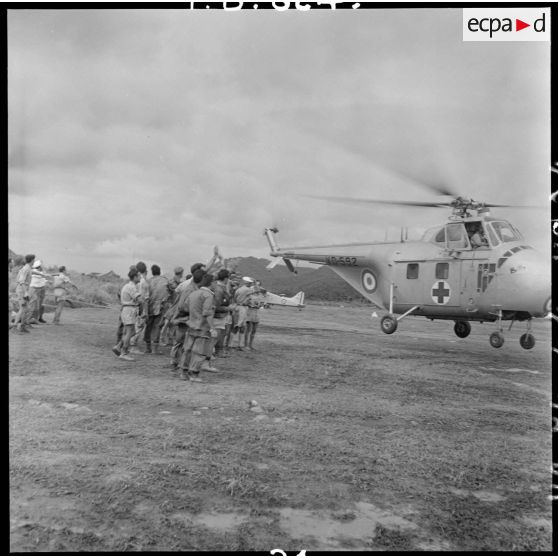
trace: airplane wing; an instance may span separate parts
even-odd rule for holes
[[[268,291],[265,298],[265,304],[283,306],[300,308],[304,307],[304,292],[301,291],[292,297],[287,297],[275,294]]]

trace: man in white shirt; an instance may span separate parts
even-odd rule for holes
[[[19,307],[14,323],[16,327],[15,331],[19,333],[27,333],[31,332],[27,328],[30,319],[29,298],[29,287],[31,280],[32,269],[31,264],[35,258],[35,254],[29,254],[25,256],[25,263],[18,272],[16,282],[16,294]]]
[[[147,318],[149,301],[149,284],[147,278],[147,266],[143,261],[139,261],[135,266],[140,275],[138,286],[138,288],[140,295],[140,303],[139,305],[135,328],[135,332],[130,341],[130,353],[135,354],[143,354],[143,352],[137,348],[138,340],[142,337],[145,330]]]
[[[66,270],[65,266],[60,266],[58,275],[54,276],[53,283],[56,308],[53,321],[53,324],[60,325],[60,318],[68,293],[68,287],[78,288],[73,284],[67,275],[65,275]]]
[[[121,341],[113,348],[113,352],[119,356],[122,360],[132,361],[135,359],[129,355],[130,342],[135,330],[135,326],[138,314],[138,309],[141,302],[141,296],[137,286],[140,280],[140,275],[134,266],[128,273],[129,282],[123,286],[120,294],[121,310],[120,318],[123,325],[123,333]]]
[[[31,279],[29,290],[30,304],[32,311],[32,316],[31,323],[39,323],[44,324],[48,323],[43,319],[44,308],[43,304],[46,292],[47,283],[49,277],[51,276],[43,272],[42,264],[41,260],[37,260],[33,263]]]
[[[251,277],[242,277],[243,284],[234,292],[233,299],[236,306],[233,313],[233,335],[239,333],[237,350],[243,350],[241,344],[245,329],[250,297],[254,291],[253,287],[255,282]]]

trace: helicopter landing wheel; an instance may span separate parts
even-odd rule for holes
[[[500,348],[503,346],[504,342],[504,338],[502,334],[498,331],[492,333],[489,338],[489,341],[492,347],[496,348]]]
[[[465,321],[456,321],[454,327],[454,331],[457,336],[461,338],[465,338],[470,334],[471,330],[471,326],[469,322]]]
[[[535,337],[530,333],[525,333],[520,337],[519,341],[522,348],[527,350],[532,349],[535,345]]]
[[[388,314],[383,316],[380,323],[382,331],[387,334],[391,334],[395,332],[397,328],[398,324],[397,320],[394,315]]]

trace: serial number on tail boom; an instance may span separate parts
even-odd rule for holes
[[[325,261],[327,265],[353,266],[357,266],[357,258],[352,256],[326,256]]]

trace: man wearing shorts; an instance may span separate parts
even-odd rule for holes
[[[74,287],[77,291],[77,287],[70,281],[69,277],[65,275],[66,270],[65,266],[60,266],[58,275],[55,276],[53,282],[55,301],[56,307],[53,320],[53,324],[60,325],[60,318],[68,293],[68,287]]]
[[[235,308],[233,316],[233,335],[238,333],[238,350],[243,350],[241,344],[243,335],[245,330],[249,299],[253,291],[254,280],[249,277],[242,277],[243,285],[236,290],[234,296]]]
[[[218,334],[215,343],[215,357],[226,357],[224,350],[225,335],[226,331],[227,319],[230,313],[230,303],[229,280],[230,272],[226,269],[221,269],[217,275],[217,280],[212,287],[215,298],[215,305],[214,326]]]
[[[31,323],[35,323],[46,324],[47,322],[43,319],[44,305],[44,301],[49,275],[43,272],[42,263],[40,260],[36,260],[33,264],[32,269],[31,280],[29,289],[30,303],[30,307],[32,314],[31,319]]]
[[[128,274],[129,282],[123,286],[120,296],[121,306],[121,313],[120,315],[123,326],[123,334],[121,344],[121,353],[119,358],[128,361],[132,361],[135,359],[129,355],[130,345],[130,340],[134,334],[136,321],[138,316],[138,312],[141,296],[137,286],[140,281],[140,275],[136,268],[130,270]]]
[[[35,258],[35,254],[29,254],[25,256],[25,263],[18,272],[16,282],[16,294],[19,307],[15,320],[16,330],[19,333],[29,333],[29,329],[27,327],[30,316],[29,309],[29,290],[32,274],[32,269],[31,265]]]
[[[192,382],[201,382],[199,374],[211,353],[213,346],[213,340],[217,335],[213,320],[215,309],[213,291],[209,288],[213,280],[213,275],[205,273],[200,283],[200,288],[190,294],[187,300],[188,320],[188,330],[180,366],[182,368],[181,379],[188,380]],[[188,371],[186,373],[186,362]]]
[[[135,266],[140,275],[140,279],[138,285],[138,289],[140,293],[140,300],[135,327],[135,334],[132,335],[130,342],[130,352],[136,354],[143,354],[143,352],[137,348],[137,344],[145,330],[147,319],[149,299],[149,284],[147,278],[147,266],[143,261],[139,261]]]
[[[170,356],[171,361],[170,366],[173,370],[177,370],[179,362],[182,360],[182,355],[184,344],[186,338],[188,315],[188,297],[198,289],[205,273],[203,269],[203,264],[200,264],[201,267],[196,267],[192,273],[192,279],[180,293],[178,301],[174,308],[174,312],[171,318],[171,324],[176,327],[174,343],[171,349]]]
[[[254,287],[254,291],[250,296],[248,300],[248,308],[246,320],[245,343],[245,347],[252,351],[255,350],[253,346],[254,339],[259,321],[259,310],[263,303],[264,298],[258,281],[258,286]]]
[[[179,266],[174,269],[174,276],[169,282],[168,286],[170,293],[167,303],[167,308],[164,314],[160,337],[160,345],[166,345],[171,344],[174,337],[174,327],[169,323],[174,309],[173,307],[178,299],[179,295],[176,291],[178,287],[184,280],[183,275],[185,270]]]

